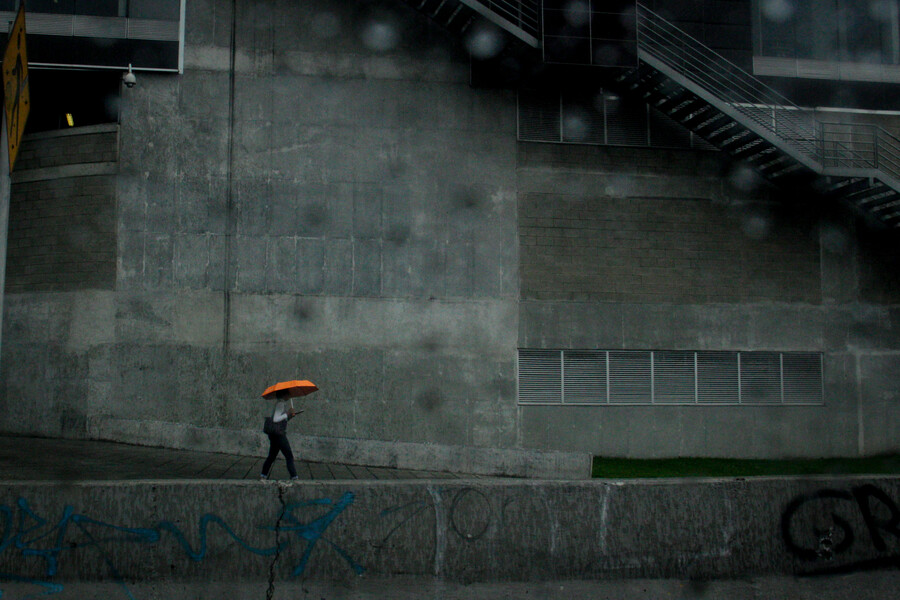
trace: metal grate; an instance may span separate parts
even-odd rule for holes
[[[823,382],[823,358],[821,353],[811,352],[640,350],[565,350],[519,349],[519,402],[523,404],[596,405],[797,405],[820,405],[824,403]]]
[[[525,403],[557,403],[562,401],[562,373],[561,352],[554,350],[520,350],[518,358],[519,380],[519,401]]]
[[[564,353],[565,361],[564,367],[565,391],[566,402],[573,403],[605,403],[608,398],[607,357],[605,352],[593,351],[570,351]]]
[[[652,396],[652,385],[651,352],[644,352],[610,351],[609,356],[609,384],[610,390],[609,399],[610,403],[642,403]]]
[[[696,395],[695,358],[694,352],[663,351],[654,353],[654,402],[664,404],[694,403]]]

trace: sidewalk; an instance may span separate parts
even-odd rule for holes
[[[152,448],[102,441],[36,438],[0,434],[0,481],[108,481],[164,479],[200,479],[231,480],[258,479],[265,456],[254,457],[158,448]],[[472,476],[441,472],[397,469],[311,462],[296,460],[298,475],[301,480],[327,480],[452,479]],[[288,479],[284,457],[279,455],[269,477],[275,480]]]

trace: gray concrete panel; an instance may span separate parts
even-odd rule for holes
[[[121,528],[131,535],[103,538],[104,561],[94,560],[98,548],[75,545],[57,553],[53,578],[62,593],[71,582],[114,580],[128,591],[133,583],[156,584],[176,579],[185,583],[215,580],[225,572],[233,582],[269,582],[278,588],[302,577],[308,585],[341,582],[351,590],[364,581],[399,577],[435,577],[440,581],[472,584],[505,581],[616,580],[658,578],[685,578],[708,583],[681,591],[698,598],[724,584],[713,580],[749,577],[849,573],[893,559],[894,533],[872,528],[872,506],[894,511],[898,485],[894,478],[763,479],[748,481],[533,483],[490,481],[328,481],[282,486],[252,482],[181,482],[89,483],[74,481],[64,486],[36,483],[11,483],[0,500],[10,513],[41,516],[37,529],[54,531],[54,518],[70,505],[84,527]],[[21,547],[9,546],[0,557],[4,572],[14,574],[18,582],[35,584],[47,580],[46,563],[30,560]],[[833,553],[817,555],[822,522],[840,527],[844,537]],[[184,544],[205,514],[210,529],[200,525],[201,538]],[[77,534],[75,527],[58,531],[64,541]],[[280,527],[277,547],[271,528]]]

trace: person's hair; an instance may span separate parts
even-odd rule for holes
[[[287,390],[277,390],[275,393],[275,398],[281,400],[289,397],[289,391]]]

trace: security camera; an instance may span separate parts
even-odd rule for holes
[[[123,75],[122,80],[125,86],[129,88],[133,88],[136,84],[137,80],[135,74],[133,73],[131,64],[129,63],[128,72]]]

